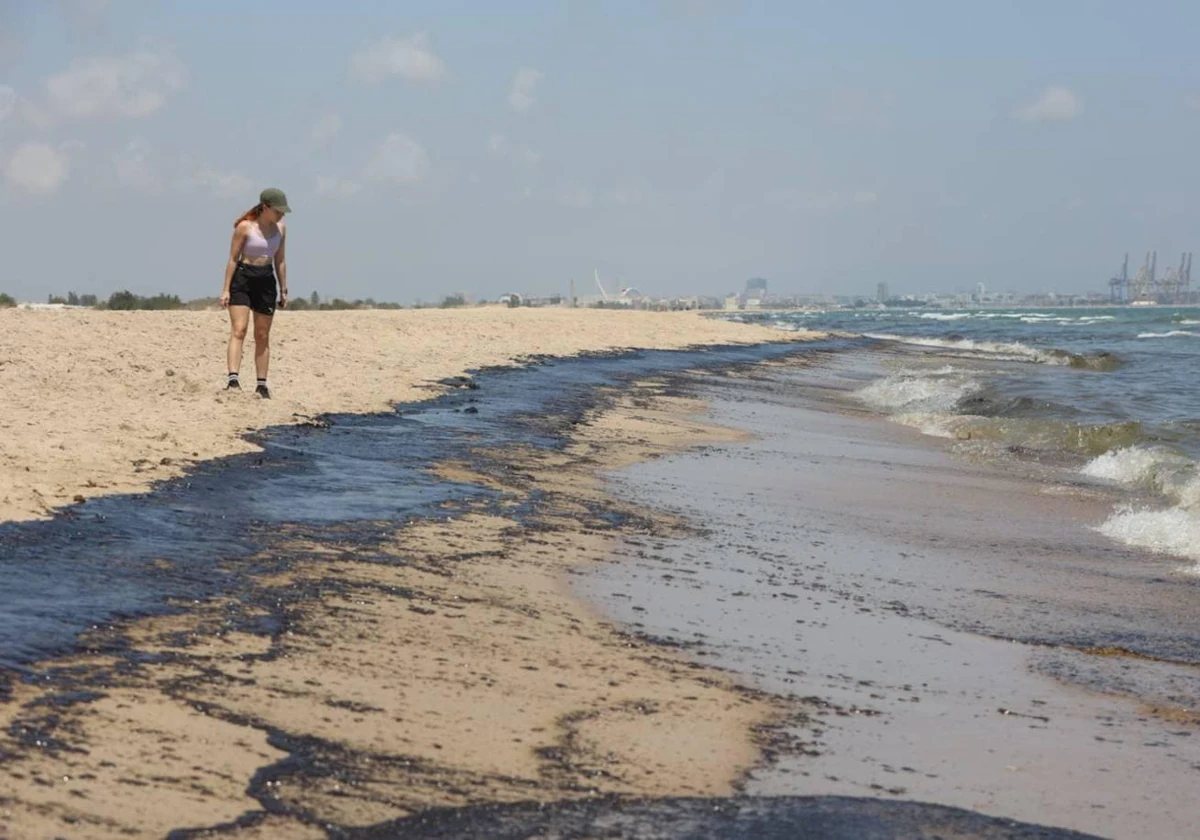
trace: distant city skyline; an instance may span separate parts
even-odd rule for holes
[[[282,186],[296,212],[290,219],[290,282],[296,294],[411,302],[463,291],[479,297],[568,294],[570,280],[590,289],[594,271],[656,297],[737,292],[750,277],[765,277],[778,294],[874,295],[882,282],[895,294],[962,289],[1104,291],[1124,258],[1154,250],[1171,262],[1200,243],[1192,205],[1199,186],[1200,84],[1191,59],[1200,11],[1194,4],[1089,2],[965,4],[949,0],[793,3],[782,0],[529,0],[342,4],[335,13],[314,0],[259,6],[216,0],[208,7],[171,0],[17,0],[0,9],[0,290],[29,301],[55,294],[167,293],[195,299],[218,291],[233,221],[266,186]]]

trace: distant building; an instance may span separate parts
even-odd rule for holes
[[[882,303],[889,299],[888,290],[888,286],[886,282],[879,282],[877,285],[877,289],[876,298],[878,302]]]
[[[723,304],[724,309],[729,310],[737,310],[739,307],[739,299],[737,295],[729,295],[725,297]]]

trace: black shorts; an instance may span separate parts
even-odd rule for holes
[[[273,265],[253,265],[238,263],[231,281],[229,306],[247,306],[255,312],[265,315],[273,315],[277,304],[277,287]]]

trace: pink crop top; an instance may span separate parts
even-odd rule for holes
[[[281,238],[281,233],[277,228],[274,234],[269,238],[264,238],[258,225],[254,224],[248,233],[243,245],[242,253],[244,257],[250,258],[267,257],[273,258],[278,249]]]

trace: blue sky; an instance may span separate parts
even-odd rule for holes
[[[289,270],[293,294],[431,301],[458,290],[490,298],[511,290],[538,295],[564,291],[573,276],[584,290],[594,269],[653,294],[724,293],[762,275],[780,292],[868,293],[883,280],[897,293],[987,286],[1021,291],[1101,289],[1128,250],[1135,265],[1149,248],[1168,264],[1199,244],[1194,217],[1200,178],[1200,84],[1194,54],[1200,6],[1179,2],[806,2],[735,0],[346,2],[200,3],[139,0],[0,1],[0,289],[27,300],[72,290],[106,295],[117,288],[200,297],[218,292],[232,221],[269,184],[290,195]]]

